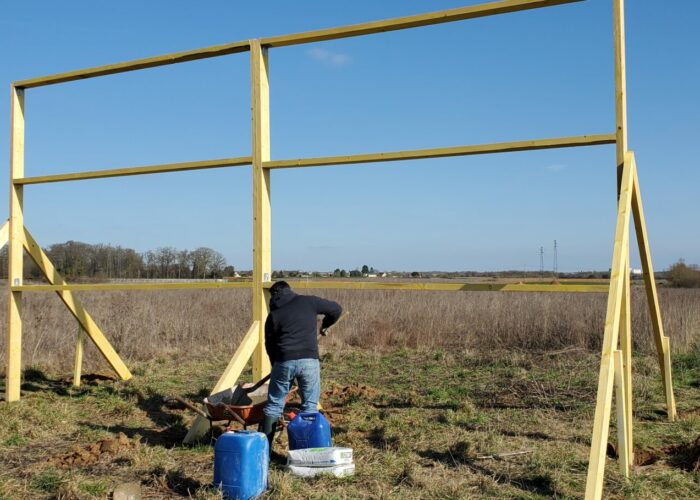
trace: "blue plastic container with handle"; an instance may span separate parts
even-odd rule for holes
[[[214,486],[222,490],[224,498],[235,500],[248,500],[262,494],[267,489],[269,460],[269,447],[267,437],[261,432],[243,430],[226,432],[217,439],[214,451]]]
[[[322,414],[317,412],[311,413],[300,413],[290,422],[287,429],[289,441],[289,450],[312,448],[323,448],[332,446],[330,424]]]

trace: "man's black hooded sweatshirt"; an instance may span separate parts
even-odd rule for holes
[[[342,312],[341,306],[335,302],[323,299],[315,296],[299,295],[288,288],[282,290],[270,299],[270,313],[267,318],[265,326],[265,335],[266,349],[271,363],[301,359],[319,359],[317,336],[317,315],[324,314],[321,329],[328,328],[338,320]]]

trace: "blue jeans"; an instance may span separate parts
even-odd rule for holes
[[[271,376],[269,384],[268,400],[263,412],[266,416],[277,417],[281,416],[285,405],[285,399],[289,391],[291,383],[296,378],[302,402],[301,412],[318,412],[317,406],[320,395],[320,364],[318,359],[300,359],[273,363],[271,371]]]

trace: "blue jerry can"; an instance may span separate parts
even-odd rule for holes
[[[269,447],[267,439],[263,433],[245,430],[224,432],[217,440],[214,451],[214,486],[222,489],[224,498],[236,500],[247,500],[262,494],[267,488],[269,460]]]
[[[317,412],[311,413],[300,413],[288,424],[289,450],[312,448],[323,448],[332,446],[330,424],[322,414]]]

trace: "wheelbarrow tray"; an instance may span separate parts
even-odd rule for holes
[[[236,419],[233,414],[237,415],[246,425],[261,423],[264,419],[263,409],[267,401],[269,384],[262,385],[253,391],[245,391],[255,384],[241,384],[206,397],[203,402],[206,408],[210,420],[215,421]],[[289,401],[297,390],[296,386],[292,388],[286,396],[285,402]]]

